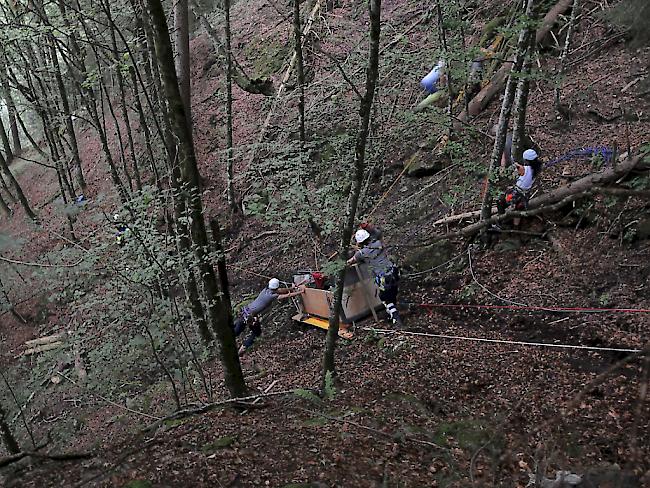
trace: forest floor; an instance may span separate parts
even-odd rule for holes
[[[43,440],[59,419],[71,422],[73,431],[47,448],[54,453],[92,453],[87,459],[61,460],[26,459],[0,471],[0,486],[308,487],[529,486],[536,470],[553,479],[560,469],[583,475],[584,486],[650,487],[650,409],[644,390],[643,364],[629,352],[541,347],[519,344],[493,343],[407,334],[412,333],[621,349],[646,348],[650,329],[650,313],[532,311],[525,306],[650,310],[650,241],[647,236],[627,232],[649,218],[648,203],[635,198],[618,201],[598,197],[578,214],[568,211],[523,222],[524,234],[496,235],[491,247],[444,244],[423,250],[412,246],[434,232],[430,224],[441,216],[475,207],[483,181],[479,173],[469,188],[472,198],[450,205],[440,197],[467,192],[453,173],[437,183],[439,176],[400,180],[373,218],[386,230],[386,239],[404,270],[400,299],[420,306],[405,314],[405,328],[389,335],[373,331],[371,319],[357,324],[354,338],[338,343],[336,392],[325,400],[291,394],[268,398],[246,413],[228,407],[170,422],[147,432],[140,430],[173,410],[167,385],[150,385],[158,396],[146,406],[141,397],[112,403],[82,386],[50,383],[47,374],[31,407],[31,421]],[[620,92],[650,66],[650,49],[630,50],[618,39],[593,52],[590,44],[613,35],[598,17],[584,17],[574,45],[587,47],[575,54],[562,94],[575,113],[570,123],[557,119],[552,104],[552,83],[540,80],[531,92],[528,129],[550,159],[576,147],[613,145],[638,147],[650,132],[648,96],[636,98],[633,91]],[[293,308],[286,304],[271,316],[257,345],[242,361],[247,382],[253,392],[311,389],[319,385],[325,332],[290,321]],[[249,272],[285,276],[335,249],[333,238],[316,249],[296,226],[256,239],[262,232],[279,230],[266,222],[250,217],[241,224],[226,221],[234,297],[259,291],[265,282]],[[63,211],[54,193],[54,176],[47,168],[15,162],[21,184],[43,220],[39,229],[18,217],[0,222],[0,247],[22,261],[43,262],[69,245],[55,236],[65,234]],[[21,324],[8,314],[0,316],[0,367],[8,371],[27,360],[15,358],[26,340],[70,327],[76,311],[44,302],[38,291],[39,275],[35,271],[12,289],[12,297],[29,324]],[[193,40],[196,141],[204,169],[207,213],[223,214],[222,189],[213,140],[220,138],[222,110],[203,106],[220,82],[200,71],[207,52],[205,37]],[[80,137],[89,189],[87,209],[77,216],[82,240],[114,238],[109,217],[116,205],[92,130],[86,129]],[[237,50],[254,40],[282,45],[289,33],[272,29],[278,15],[255,1],[237,5],[240,20]],[[343,2],[326,17],[329,37],[322,33],[321,50],[333,49],[339,36],[358,46],[362,41],[359,2]],[[416,147],[428,129],[414,126],[410,140],[399,146],[402,131],[389,131],[384,171],[373,180],[376,195],[388,189],[403,167],[405,147]],[[238,124],[236,140],[253,143],[265,111],[264,101],[238,94],[237,112],[255,122]],[[387,43],[417,19],[400,1],[384,1]],[[542,192],[591,170],[588,164],[566,163],[552,168],[540,178]],[[401,51],[425,46],[433,25],[425,23],[409,31]],[[493,123],[499,104],[495,100],[475,123],[485,130]],[[634,108],[637,118],[631,122],[615,117],[622,107]],[[204,365],[211,379],[223,374],[217,360]],[[326,65],[314,59],[316,81],[326,78]],[[476,146],[476,159],[487,160],[491,144]],[[32,359],[26,363],[46,371],[54,366]],[[515,305],[511,308],[474,308],[470,305]],[[413,94],[404,92],[394,100],[406,104]],[[216,398],[225,398],[224,385],[215,385]],[[415,84],[420,75],[393,81]],[[587,12],[599,3],[586,1],[583,7]],[[443,308],[440,304],[469,305],[464,308]],[[96,334],[111,326],[98,323]]]

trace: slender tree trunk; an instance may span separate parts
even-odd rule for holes
[[[140,122],[140,129],[142,130],[145,142],[145,146],[157,189],[162,190],[162,186],[151,142],[151,134],[143,108],[140,99],[138,84],[134,67],[131,65],[129,68],[129,72],[133,89],[133,95]]]
[[[131,158],[131,164],[135,181],[136,190],[142,190],[142,185],[141,178],[136,156],[135,149],[128,110],[126,102],[125,87],[124,79],[121,68],[120,53],[117,43],[115,31],[115,25],[113,21],[109,0],[104,3],[104,9],[111,26],[110,33],[111,45],[116,66],[115,73],[117,78],[119,91],[121,112],[125,127],[128,146]],[[125,164],[125,173],[126,171],[126,162]]]
[[[224,5],[225,19],[224,24],[226,51],[226,124],[227,128],[226,139],[226,155],[227,177],[227,197],[229,206],[233,213],[237,212],[238,208],[235,197],[234,187],[233,162],[233,106],[232,83],[232,74],[233,70],[232,61],[230,13],[231,7],[231,0],[224,0]]]
[[[449,119],[449,136],[451,137],[453,133],[454,120],[453,111],[453,85],[452,72],[451,57],[449,53],[446,36],[446,30],[444,26],[443,12],[439,0],[437,4],[438,27],[439,39],[444,51],[446,67],[445,68],[445,72],[447,80],[448,103]]]
[[[49,37],[51,56],[54,69],[54,73],[61,100],[66,127],[70,140],[73,161],[76,172],[76,177],[78,185],[82,192],[85,191],[86,183],[84,178],[80,155],[79,154],[78,144],[71,114],[67,92],[62,77],[53,35]]]
[[[7,216],[11,216],[12,212],[7,203],[2,196],[2,194],[0,191],[0,210]],[[0,174],[0,179],[2,179],[2,177]],[[7,190],[6,185],[5,188]]]
[[[517,46],[517,51],[507,83],[503,100],[499,119],[497,132],[489,164],[481,207],[481,220],[488,219],[491,215],[492,201],[491,192],[491,179],[495,168],[497,167],[504,149],[507,130],[515,92],[516,80],[512,73],[519,73],[522,67],[528,42],[528,36],[529,28],[526,22],[520,33]],[[528,0],[525,15],[529,20],[531,17],[534,0]]]
[[[21,187],[16,179],[9,169],[7,161],[0,152],[0,169],[4,174],[13,188],[15,195],[20,202],[29,218],[38,223],[38,218],[31,208],[27,199],[23,192]],[[4,127],[0,118],[0,133],[4,133]]]
[[[174,39],[174,43],[176,51],[175,64],[179,87],[184,107],[188,125],[192,132],[191,91],[190,64],[189,43],[189,21],[188,0],[176,0],[174,8],[174,22],[175,28]],[[224,0],[224,8],[228,13],[229,7],[229,0]]]
[[[0,431],[1,437],[5,446],[7,450],[10,454],[17,454],[21,452],[19,445],[8,424],[7,420],[7,416],[4,408],[0,404]]]
[[[10,130],[13,141],[13,151],[17,154],[22,150],[20,138],[17,121],[17,110],[7,78],[6,69],[6,60],[3,52],[0,56],[0,81],[4,97],[8,112]]]
[[[31,135],[26,126],[22,118],[18,112],[16,116],[18,123],[22,130],[24,135],[25,135],[32,146],[41,157],[46,158],[48,157],[46,153],[42,150],[38,144]]]
[[[0,171],[0,184],[5,191],[10,202],[14,204],[18,202],[17,198],[14,196],[6,181],[2,171]]]
[[[341,228],[341,239],[339,243],[339,259],[343,260],[342,269],[338,272],[336,285],[334,306],[330,316],[325,352],[323,360],[323,383],[327,372],[335,373],[335,349],[338,336],[340,315],[342,308],[342,300],[344,281],[346,270],[344,265],[349,243],[352,236],[365,165],[365,153],[373,101],[378,77],[381,9],[381,0],[369,0],[370,26],[370,43],[368,64],[366,72],[366,91],[361,103],[359,111],[359,123],[355,147],[354,170],[348,202],[346,216]]]
[[[305,83],[304,68],[304,61],[302,47],[302,32],[300,14],[300,0],[294,0],[293,5],[294,6],[293,15],[294,42],[296,58],[296,69],[299,94],[298,106],[299,120],[299,133],[301,148],[301,156],[304,151],[304,147],[306,139],[305,120],[305,94],[304,87]]]
[[[13,160],[13,151],[11,147],[10,141],[3,122],[0,117],[0,138],[2,141],[2,145],[5,151],[4,156],[7,162],[7,164],[11,164]]]
[[[215,271],[209,262],[209,244],[202,206],[198,168],[191,133],[189,129],[175,70],[171,42],[163,8],[160,0],[147,0],[155,34],[157,56],[166,96],[170,109],[172,127],[178,142],[178,157],[181,168],[182,183],[188,195],[188,213],[191,220],[191,233],[201,278],[209,309],[213,329],[221,345],[221,361],[223,365],[226,385],[232,397],[242,396],[246,390],[232,327],[233,320],[231,310],[225,303],[224,296],[220,291]]]
[[[530,76],[535,46],[534,38],[535,39],[534,33],[530,33],[528,51],[526,55],[522,70],[522,77],[518,80],[517,88],[514,100],[513,129],[513,135],[511,152],[513,160],[521,161],[523,156],[523,144],[526,134],[526,130],[525,126],[530,82]]]
[[[564,113],[562,112],[560,107],[561,97],[561,90],[562,78],[564,74],[565,60],[567,56],[576,22],[576,20],[580,7],[580,0],[573,0],[572,10],[564,46],[560,58],[560,64],[558,74],[558,79],[554,94],[555,96],[555,105],[556,111],[560,114]]]

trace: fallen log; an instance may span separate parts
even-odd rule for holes
[[[25,356],[57,349],[63,346],[65,342],[59,341],[55,341],[28,349],[23,352],[22,355]]]
[[[645,198],[650,198],[650,190],[635,190],[617,187],[609,188],[602,185],[613,182],[626,175],[642,162],[642,156],[637,156],[620,163],[603,171],[589,175],[559,188],[551,192],[543,194],[530,200],[526,211],[509,211],[502,215],[497,215],[483,221],[472,224],[456,232],[435,236],[432,243],[442,239],[448,239],[471,236],[487,226],[512,219],[516,217],[528,217],[556,210],[573,201],[598,193],[622,196],[633,196]],[[453,223],[469,218],[480,218],[480,210],[476,210],[446,217],[437,221],[433,225],[437,225]]]
[[[492,77],[490,81],[468,104],[467,110],[463,110],[458,117],[461,121],[465,122],[482,112],[494,95],[501,91],[506,80],[510,72],[514,61],[514,56],[502,65]],[[566,11],[571,5],[573,0],[559,0],[559,2],[547,13],[537,31],[535,41],[538,43],[542,42],[551,30],[560,14]]]
[[[232,80],[243,90],[252,94],[261,94],[267,96],[275,95],[275,91],[272,80],[265,78],[250,78],[242,67],[237,61],[234,56],[231,56],[232,62]],[[206,72],[215,65],[219,65],[223,71],[226,65],[227,53],[225,47],[225,42],[204,15],[199,14],[193,10],[193,14],[197,20],[200,20],[212,41],[214,51],[203,66],[203,72]]]

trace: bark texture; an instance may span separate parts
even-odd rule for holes
[[[363,180],[365,165],[365,154],[373,102],[378,78],[381,11],[381,0],[369,0],[370,28],[370,41],[368,65],[366,71],[365,94],[361,102],[359,110],[359,122],[355,146],[354,169],[351,183],[346,215],[341,230],[341,239],[339,243],[339,258],[345,260],[350,240],[353,232],[359,197]],[[335,352],[338,336],[340,316],[342,308],[342,300],[344,280],[346,270],[344,266],[337,276],[334,306],[331,312],[326,341],[326,347],[323,360],[323,385],[327,372],[335,373]]]
[[[181,168],[181,179],[187,198],[187,210],[191,223],[190,228],[193,245],[209,309],[213,329],[221,345],[221,361],[224,367],[225,383],[232,397],[244,396],[245,385],[232,328],[233,319],[231,311],[225,302],[223,293],[220,292],[216,273],[209,261],[209,245],[200,193],[199,175],[191,133],[189,130],[174,66],[171,42],[163,8],[160,0],[147,0],[154,29],[157,58],[169,107],[173,132],[178,142],[178,157]]]

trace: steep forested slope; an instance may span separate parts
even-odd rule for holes
[[[402,267],[401,300],[410,303],[402,330],[368,320],[357,324],[353,340],[338,342],[336,385],[319,392],[325,332],[291,321],[292,305],[277,307],[266,321],[259,343],[240,361],[250,391],[277,394],[235,410],[218,403],[229,397],[218,347],[204,342],[188,299],[192,270],[204,294],[195,254],[174,239],[192,222],[176,205],[193,198],[182,185],[174,187],[174,159],[179,141],[166,127],[164,91],[158,89],[145,26],[130,21],[148,14],[138,2],[64,2],[78,27],[65,26],[54,5],[46,6],[50,26],[28,6],[2,7],[10,65],[7,81],[43,154],[24,141],[10,165],[40,222],[32,222],[18,203],[0,221],[0,368],[0,418],[25,452],[39,450],[17,462],[0,443],[0,485],[15,486],[541,486],[562,469],[582,476],[582,486],[646,486],[649,482],[648,357],[632,352],[647,348],[650,319],[648,177],[642,165],[608,189],[523,221],[520,228],[471,239],[437,240],[471,221],[434,225],[439,219],[479,208],[494,140],[488,133],[499,117],[502,88],[480,114],[464,124],[449,119],[444,105],[415,110],[425,96],[418,82],[442,56],[453,60],[452,91],[464,90],[469,63],[500,34],[510,41],[484,65],[483,86],[513,52],[521,25],[521,2],[441,2],[441,10],[416,2],[383,0],[378,88],[374,99],[358,217],[382,226],[389,250]],[[288,279],[295,270],[332,270],[353,167],[359,104],[365,86],[369,22],[366,2],[303,2],[306,139],[301,149],[298,121],[299,87],[290,64],[293,52],[292,2],[252,1],[232,5],[232,51],[241,71],[268,94],[254,94],[237,79],[233,86],[233,162],[238,214],[228,208],[226,82],[220,9],[194,5],[191,36],[192,126],[205,217],[220,219],[224,254],[213,250],[213,261],[225,254],[233,306],[256,294],[272,275]],[[540,196],[614,163],[589,155],[561,160],[567,153],[593,147],[647,153],[650,51],[625,13],[636,7],[640,20],[649,13],[639,2],[582,1],[563,67],[559,67],[573,2],[561,1],[564,10],[534,55],[526,127],[545,161],[554,163],[542,172],[535,190]],[[67,200],[60,164],[71,164],[73,151],[60,98],[52,87],[41,93],[38,82],[54,82],[52,55],[38,51],[38,41],[55,45],[75,109],[74,127],[86,188],[75,184],[76,169],[67,170],[78,204]],[[23,356],[27,340],[64,333],[62,347]],[[135,67],[146,84],[126,82],[127,125],[120,108],[117,71],[127,76]],[[130,201],[121,201],[99,133],[103,133]],[[69,39],[78,32],[88,65],[77,87],[78,60]],[[145,184],[140,192],[126,183],[134,155]],[[119,31],[117,57],[110,49],[108,4]],[[131,229],[125,245],[117,246],[114,214]],[[194,409],[216,401],[204,414],[166,418],[177,410]],[[494,197],[511,182],[509,174],[491,178]],[[451,107],[456,116],[465,108],[462,93]],[[538,19],[556,4],[538,1]],[[52,97],[48,100],[29,100],[30,90]],[[145,106],[146,119],[139,119],[136,98]],[[151,131],[152,151],[147,150],[144,125]],[[440,46],[440,25],[445,29],[447,52]],[[71,454],[71,459],[51,459],[43,454]],[[554,88],[561,87],[561,105],[556,108]],[[29,78],[30,61],[43,63]],[[12,50],[32,45],[33,55]],[[87,105],[91,90],[101,103]],[[93,54],[93,39],[106,45]],[[134,134],[134,152],[125,134]]]

